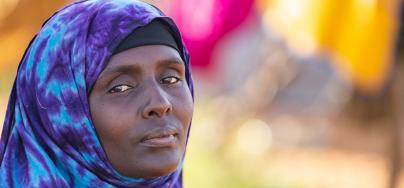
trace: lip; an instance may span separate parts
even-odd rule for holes
[[[140,144],[147,147],[158,148],[171,147],[175,147],[177,143],[178,137],[178,131],[176,128],[169,126],[153,129],[145,133],[145,136],[140,140]]]

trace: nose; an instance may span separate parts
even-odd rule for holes
[[[169,99],[169,97],[167,93],[161,89],[157,87],[152,87],[152,89],[145,90],[147,91],[146,95],[148,99],[142,113],[143,118],[147,119],[155,117],[162,117],[166,115],[172,111],[172,105]]]

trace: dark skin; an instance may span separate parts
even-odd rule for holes
[[[185,77],[185,66],[178,52],[173,48],[162,45],[149,45],[134,48],[115,54],[110,60],[98,78],[89,96],[90,109],[94,126],[103,148],[113,167],[122,175],[137,178],[151,178],[166,175],[176,170],[185,150],[187,134],[193,112],[193,101]]]

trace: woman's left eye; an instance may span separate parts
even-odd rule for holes
[[[180,81],[181,80],[177,77],[171,76],[170,77],[166,77],[161,80],[161,83],[164,84],[174,84]]]

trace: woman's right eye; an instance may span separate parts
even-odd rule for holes
[[[119,85],[114,87],[107,92],[112,93],[119,93],[124,92],[128,90],[133,88],[132,86],[126,85]]]

